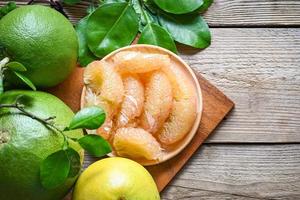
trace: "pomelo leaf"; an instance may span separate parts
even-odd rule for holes
[[[177,53],[176,45],[175,44],[173,39],[167,30],[166,30],[162,27],[156,24],[152,23],[151,23],[147,25],[142,32],[140,37],[138,41],[139,44],[149,44],[163,47],[172,51],[175,53]]]
[[[26,67],[22,64],[18,62],[14,61],[8,63],[7,62],[6,67],[14,71],[21,72],[27,71]]]
[[[78,152],[71,148],[68,148],[66,151],[68,158],[70,162],[70,168],[69,172],[68,177],[73,177],[77,176],[80,171],[81,167],[80,157],[78,153]]]
[[[11,11],[17,8],[16,3],[14,2],[8,2],[6,5],[0,8],[0,19]]]
[[[60,150],[48,156],[42,163],[40,167],[40,177],[42,185],[47,189],[51,189],[55,188],[59,186],[65,182],[68,176],[70,169],[70,162],[67,155],[66,151],[62,150]]]
[[[30,80],[25,76],[24,75],[19,73],[15,71],[13,71],[16,76],[18,77],[27,85],[33,90],[36,91],[36,87],[34,85],[31,81],[32,80]]]
[[[207,24],[203,18],[197,14],[181,15],[174,15],[163,12],[159,12],[159,21],[162,26],[167,29],[174,39],[176,41],[183,44],[197,48],[205,48],[209,46],[211,42],[211,34],[209,28]]]
[[[86,66],[93,61],[98,59],[90,50],[88,47],[86,39],[86,33],[87,23],[89,16],[89,15],[79,21],[75,28],[75,29],[77,33],[79,46],[78,59],[79,62],[81,66],[85,67]]]
[[[110,144],[104,139],[100,136],[96,135],[86,135],[78,140],[78,142],[81,146],[83,148],[87,151],[92,155],[97,157],[101,157],[111,152],[112,150]]]
[[[169,13],[176,14],[184,14],[192,12],[199,8],[203,3],[203,0],[163,0],[154,0],[155,4],[160,8],[165,11]]]
[[[203,0],[203,3],[201,7],[196,10],[197,12],[202,13],[205,11],[212,5],[213,1],[214,0]]]
[[[73,118],[69,126],[66,130],[83,129],[96,129],[100,127],[104,122],[106,118],[106,116],[105,112],[102,108],[95,106],[90,106],[92,107],[88,107],[84,108],[77,113],[76,114]]]
[[[130,3],[106,3],[103,4],[91,14],[88,20],[87,29],[86,31],[87,35],[87,41],[89,49],[98,57],[103,57],[109,53],[117,49],[131,44],[135,37],[138,31],[138,16],[135,11],[133,7]]]

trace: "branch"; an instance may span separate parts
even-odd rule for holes
[[[51,120],[55,118],[56,117],[51,117],[44,119],[41,118],[29,112],[24,109],[24,105],[23,105],[19,103],[15,103],[13,104],[0,104],[0,109],[3,108],[15,108],[22,112],[25,115],[35,120],[36,120],[49,127],[57,132],[62,133],[64,135],[62,130],[58,128],[49,122]]]

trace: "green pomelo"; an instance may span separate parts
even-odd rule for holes
[[[22,63],[28,70],[28,71],[24,73],[36,86],[42,88],[54,86],[63,81],[70,73],[77,63],[78,47],[78,42],[76,33],[72,25],[62,14],[51,8],[39,5],[31,5],[29,6],[23,6],[12,11],[0,20],[0,46],[4,47],[5,52],[11,60]]]
[[[13,108],[0,108],[0,200],[60,200],[67,194],[77,177],[70,178],[62,185],[57,188],[49,190],[43,188],[40,181],[40,164],[47,156],[61,149],[63,140],[61,135],[51,130],[41,123],[29,117],[22,114],[17,110]],[[0,104],[9,104],[14,103],[16,98],[21,95],[20,102],[25,105],[25,110],[28,111],[41,118],[47,118],[53,116],[57,116],[54,120],[55,125],[62,128],[68,125],[74,114],[61,100],[50,94],[42,92],[26,91],[19,90],[6,92],[0,96]],[[83,134],[81,130],[71,131],[65,132],[71,137],[80,138]],[[77,143],[71,143],[71,147],[78,151],[83,159],[83,151]]]

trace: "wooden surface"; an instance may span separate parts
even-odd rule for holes
[[[217,129],[214,133],[198,151],[162,194],[162,200],[208,200],[239,199],[244,200],[267,199],[285,199],[296,200],[300,198],[300,85],[300,0],[215,0],[214,4],[205,14],[205,18],[212,27],[213,39],[212,46],[202,51],[196,51],[182,46],[181,56],[198,72],[220,89],[236,103],[235,108],[228,118]],[[71,21],[75,22],[82,16],[87,5],[87,1],[77,6],[68,8],[68,12],[72,14]]]

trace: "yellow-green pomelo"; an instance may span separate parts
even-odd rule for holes
[[[80,176],[76,184],[75,189],[73,193],[73,200],[159,200],[160,198],[156,185],[153,179],[149,173],[144,167],[137,163],[131,160],[125,158],[115,157],[113,158],[109,158],[103,159],[93,164],[84,171]]]
[[[24,73],[37,87],[50,87],[56,85],[64,80],[70,73],[77,63],[78,45],[77,35],[72,25],[62,14],[51,8],[39,5],[32,5],[28,6],[22,6],[12,11],[0,20],[0,46],[4,47],[5,52],[11,60],[20,62],[29,70]]]
[[[39,171],[41,162],[49,155],[61,149],[63,140],[62,136],[48,128],[40,122],[22,114],[18,110],[11,108],[0,108],[0,200],[60,200],[66,195],[76,179],[76,177],[67,179],[67,182],[55,189],[48,190],[43,188],[40,181]],[[57,117],[54,120],[55,125],[62,128],[68,125],[74,114],[61,100],[50,94],[42,92],[26,91],[19,90],[6,92],[0,96],[0,104],[12,104],[18,96],[23,95],[19,101],[25,105],[25,110],[41,118],[47,118],[53,116]],[[84,133],[80,130],[65,132],[71,137],[79,138]],[[71,143],[72,148],[78,151],[83,159],[83,152],[77,143]]]

